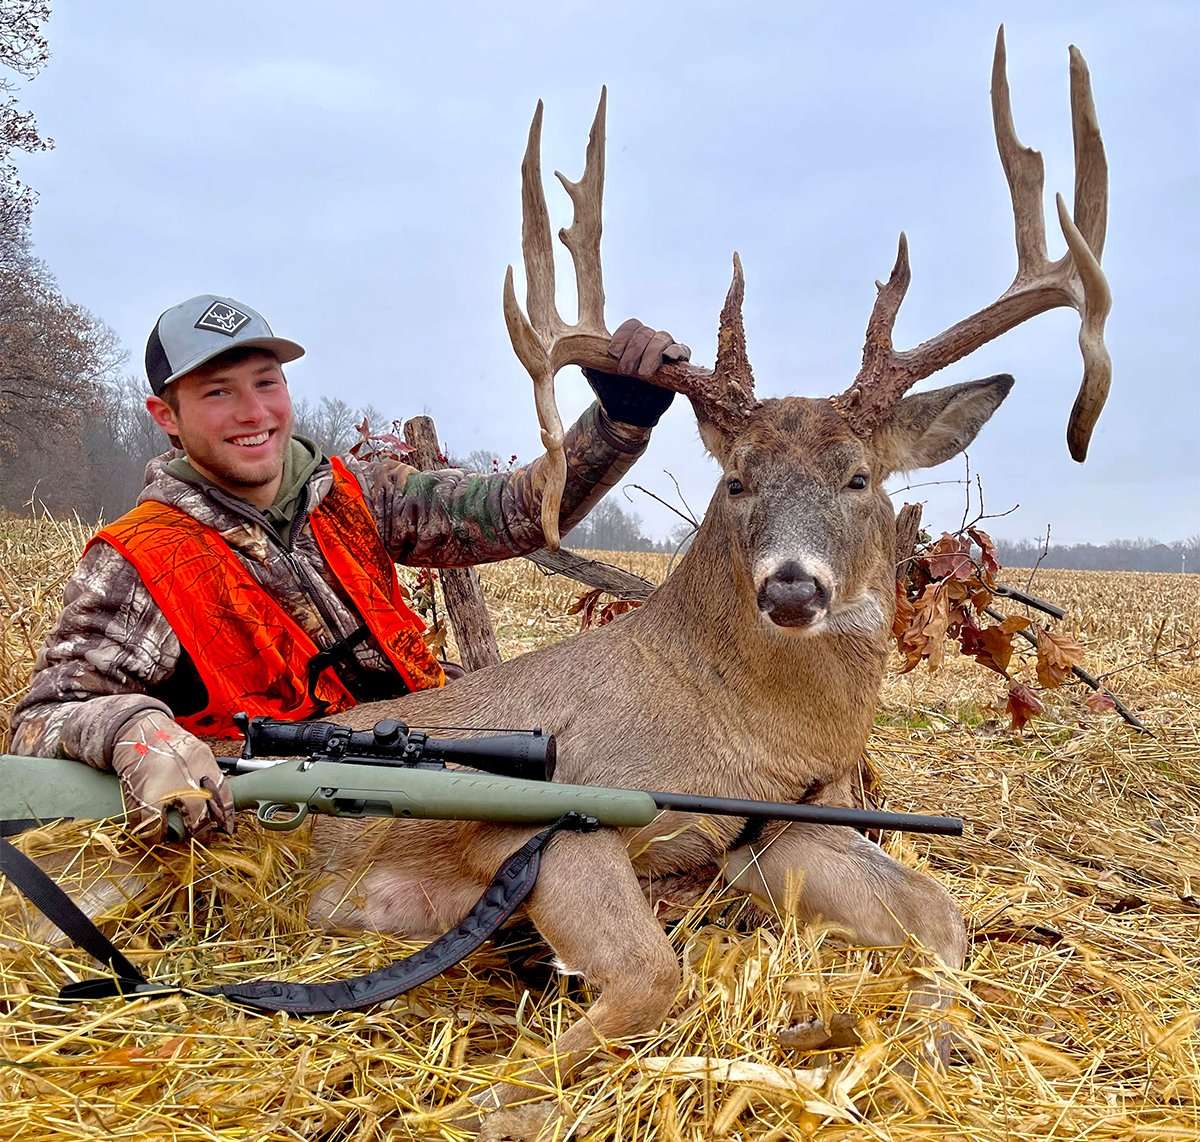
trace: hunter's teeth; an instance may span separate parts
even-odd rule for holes
[[[234,443],[240,446],[255,446],[264,442],[268,439],[269,433],[264,432],[252,437],[234,438]]]

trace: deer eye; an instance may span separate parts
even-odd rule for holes
[[[848,482],[846,487],[851,490],[863,490],[868,487],[869,481],[868,475],[860,472],[853,475]]]
[[[740,495],[744,491],[744,487],[742,483],[737,477],[726,480],[726,488],[729,495],[734,496]]]

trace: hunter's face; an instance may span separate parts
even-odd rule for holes
[[[269,506],[278,490],[293,420],[290,394],[279,363],[272,354],[261,351],[231,365],[203,367],[174,382],[178,412],[161,400],[151,411],[157,421],[167,432],[180,438],[190,463],[213,483],[258,506]]]

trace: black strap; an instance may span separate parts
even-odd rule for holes
[[[761,838],[765,828],[766,821],[763,817],[744,819],[742,826],[738,833],[728,846],[727,851],[731,852],[743,846],[756,844]]]
[[[599,826],[594,819],[570,812],[532,838],[505,860],[491,883],[461,923],[416,952],[382,969],[360,976],[315,985],[265,979],[198,990],[200,994],[220,997],[263,1011],[285,1011],[297,1014],[318,1014],[359,1009],[388,1000],[437,976],[481,946],[509,919],[535,886],[545,845],[560,830],[588,831]],[[134,979],[92,979],[66,985],[60,992],[60,1000],[81,1000],[185,990],[171,986],[148,983],[139,975]],[[72,931],[68,935],[95,955]],[[13,880],[29,896],[27,888]]]
[[[0,871],[16,887],[57,927],[71,940],[115,973],[116,978],[101,981],[115,988],[114,995],[130,992],[147,982],[139,970],[133,966],[57,884],[29,858],[0,835]]]
[[[318,706],[317,717],[325,712],[327,705],[317,697],[316,688],[321,675],[327,668],[341,666],[349,673],[357,673],[353,649],[368,638],[369,630],[365,625],[361,625],[345,637],[324,650],[318,651],[308,663],[307,674],[308,697]]]
[[[33,818],[29,819],[18,819],[0,820],[0,838],[14,836],[47,823]]]

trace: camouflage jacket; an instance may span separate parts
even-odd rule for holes
[[[143,709],[160,709],[175,716],[195,712],[203,692],[196,669],[131,564],[106,543],[97,543],[89,549],[65,586],[63,613],[38,654],[30,688],[13,713],[13,752],[74,757],[99,768],[110,768],[113,741],[124,722]],[[500,560],[538,550],[544,542],[539,519],[543,458],[510,473],[479,475],[453,469],[424,473],[398,461],[346,461],[361,485],[386,548],[398,563],[417,566],[462,566]],[[362,624],[326,568],[306,516],[331,488],[330,465],[325,461],[312,475],[288,536],[282,540],[254,507],[211,486],[196,487],[165,471],[172,453],[151,462],[141,500],[155,500],[175,506],[218,531],[253,575],[323,650],[344,639]],[[650,430],[613,421],[594,403],[566,433],[567,477],[560,518],[563,533],[579,521],[625,473],[647,445]],[[380,650],[369,639],[356,645],[342,677],[360,701],[395,691],[396,676]]]

